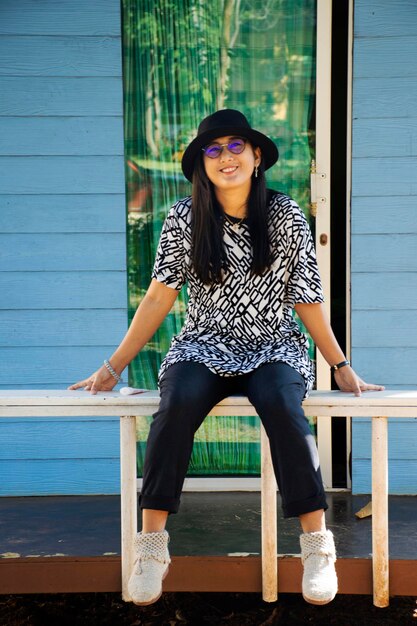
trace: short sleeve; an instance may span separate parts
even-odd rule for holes
[[[151,277],[173,289],[180,290],[186,281],[184,242],[184,231],[180,223],[174,206],[170,211],[166,218],[162,229],[157,251],[154,265]]]
[[[293,307],[298,303],[320,303],[324,301],[324,297],[322,288],[320,275],[317,263],[313,239],[309,226],[303,213],[296,203],[292,202],[292,212],[288,235],[287,266],[286,303]]]

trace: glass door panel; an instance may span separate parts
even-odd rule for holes
[[[131,319],[148,286],[162,223],[172,203],[191,192],[190,184],[183,177],[180,166],[181,156],[189,141],[195,136],[199,120],[219,108],[237,108],[247,115],[251,123],[276,141],[280,151],[279,163],[268,172],[268,187],[290,194],[309,216],[310,188],[309,174],[311,158],[315,158],[316,1],[312,0],[214,0],[210,3],[199,0],[123,0],[123,44],[128,243],[129,313]],[[259,426],[257,418],[207,418],[197,434],[188,475],[259,475]],[[181,330],[186,304],[186,292],[182,290],[174,307],[153,339],[132,363],[129,372],[129,385],[156,389],[158,369],[173,335]],[[138,469],[140,473],[150,418],[138,421]]]

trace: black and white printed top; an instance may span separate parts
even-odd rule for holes
[[[186,282],[189,299],[185,323],[180,333],[173,337],[170,348],[160,367],[159,380],[170,365],[183,361],[195,361],[205,364],[212,372],[225,376],[245,374],[268,362],[285,362],[299,372],[306,381],[306,397],[314,384],[314,369],[308,354],[308,339],[301,331],[291,312],[296,303],[318,303],[324,300],[311,232],[303,213],[295,202],[284,194],[274,192],[269,194],[268,225],[273,261],[270,268],[261,276],[251,275],[252,246],[248,227],[245,222],[232,224],[225,219],[223,227],[227,266],[222,284],[204,285],[193,272],[190,256],[191,242],[191,197],[183,198],[172,207],[164,223],[151,278],[179,291]]]

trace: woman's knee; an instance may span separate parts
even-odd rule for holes
[[[219,386],[218,377],[209,370],[205,365],[194,362],[180,362],[169,367],[160,382],[161,404],[166,403],[182,407],[200,401],[205,397],[210,397]]]
[[[282,419],[292,419],[298,415],[302,414],[300,391],[301,391],[295,382],[285,386],[275,384],[272,382],[269,386],[262,389],[251,398],[260,415],[274,416],[278,416]]]
[[[198,377],[191,372],[189,377],[177,376],[168,376],[161,381],[161,397],[159,409],[154,415],[154,422],[161,423],[168,425],[175,425],[178,429],[198,426],[216,401],[216,387],[212,381],[207,381],[203,370]]]
[[[159,410],[167,411],[177,413],[175,414],[181,413],[188,408],[192,402],[196,400],[192,391],[187,389],[186,386],[180,383],[177,385],[172,385],[161,393],[161,397]]]
[[[255,407],[261,411],[269,414],[278,413],[284,416],[291,416],[295,410],[302,411],[301,404],[305,394],[305,383],[301,374],[285,363],[279,362],[274,363],[268,363],[254,371],[248,386],[248,395]]]
[[[151,433],[153,434],[165,432],[174,436],[183,431],[193,430],[195,419],[195,411],[191,410],[190,400],[183,390],[174,390],[161,399],[159,409],[154,413],[151,425]]]

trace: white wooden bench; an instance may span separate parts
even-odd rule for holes
[[[94,396],[85,391],[35,390],[1,390],[0,395],[0,417],[120,416],[121,473],[121,498],[122,594],[125,601],[130,601],[127,584],[134,560],[133,539],[137,529],[136,442],[136,416],[148,416],[154,413],[159,403],[159,393],[154,391],[132,396],[123,396],[116,392],[101,392]],[[385,391],[381,392],[367,392],[359,397],[337,391],[314,391],[303,405],[307,415],[324,416],[350,416],[372,417],[372,549],[373,571],[373,598],[375,606],[386,607],[389,603],[388,499],[388,427],[387,418],[417,417],[417,390],[403,391]],[[278,582],[277,569],[276,485],[269,450],[268,440],[262,427],[261,440],[262,548],[262,583],[264,600],[271,602],[277,599]],[[211,415],[257,415],[246,397],[234,396],[225,399],[212,409]]]

